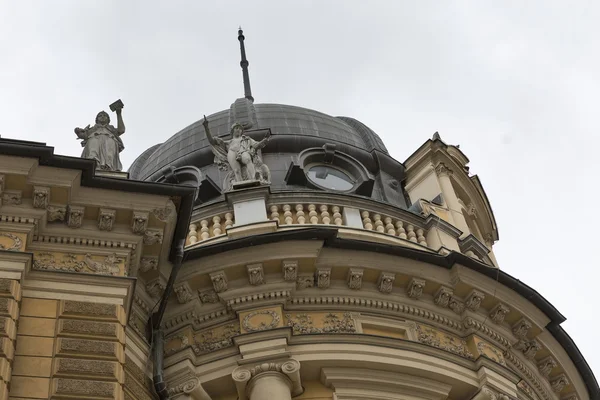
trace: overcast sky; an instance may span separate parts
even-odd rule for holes
[[[255,103],[279,103],[303,106],[333,115],[351,116],[367,124],[381,136],[393,156],[402,162],[437,130],[448,144],[458,144],[470,159],[471,172],[479,175],[492,205],[501,235],[495,249],[501,268],[536,289],[569,319],[563,326],[573,338],[596,374],[600,374],[600,349],[598,341],[598,281],[600,277],[598,255],[600,221],[596,201],[600,195],[596,149],[600,144],[598,125],[600,3],[591,1],[474,1],[470,2],[396,1],[114,1],[0,1],[0,134],[4,137],[46,142],[59,154],[79,156],[82,150],[72,128],[92,124],[96,114],[118,98],[124,100],[125,148],[121,156],[125,169],[145,149],[166,139],[203,116],[225,109],[243,93],[237,37],[238,24],[244,29]]]

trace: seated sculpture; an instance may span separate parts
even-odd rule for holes
[[[232,138],[229,140],[224,140],[218,137],[213,137],[209,128],[209,123],[205,115],[203,123],[207,138],[212,148],[215,158],[215,163],[222,169],[228,171],[223,186],[224,191],[231,190],[234,182],[252,181],[256,180],[264,184],[270,184],[270,173],[269,169],[263,162],[260,150],[265,146],[270,138],[270,130],[267,134],[264,139],[258,142],[243,133],[244,129],[242,125],[238,123],[233,124],[231,130]]]
[[[120,137],[125,131],[125,127],[122,117],[122,113],[123,103],[119,100],[110,105],[111,110],[116,112],[117,116],[117,128],[110,124],[110,118],[108,113],[102,111],[97,114],[94,127],[88,125],[84,128],[75,128],[75,132],[79,139],[82,139],[81,147],[84,147],[81,157],[95,160],[98,168],[102,170],[113,171],[122,171],[122,166],[119,155],[124,148],[123,142]]]

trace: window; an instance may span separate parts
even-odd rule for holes
[[[315,165],[310,167],[307,174],[309,180],[316,185],[330,190],[341,191],[347,191],[352,189],[356,182],[345,172],[339,169],[330,166],[322,165]]]

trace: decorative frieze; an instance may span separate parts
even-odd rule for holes
[[[477,341],[476,347],[478,352],[482,355],[502,365],[506,365],[502,351],[501,351],[495,347],[484,341]]]
[[[133,211],[132,222],[132,233],[139,235],[143,235],[147,228],[149,216],[148,212],[137,211]]]
[[[91,254],[79,255],[70,253],[62,254],[62,258],[58,259],[56,254],[44,252],[34,253],[33,269],[40,270],[62,271],[71,272],[86,272],[101,275],[108,275],[115,276],[120,275],[121,269],[121,264],[125,262],[114,254],[114,253],[105,257],[102,261],[95,260]]]
[[[2,192],[2,204],[5,205],[20,205],[22,202],[22,191],[20,190],[6,190]]]
[[[204,291],[199,291],[199,295],[200,301],[204,304],[212,304],[219,303],[219,298],[217,294],[214,290],[208,290]]]
[[[315,283],[315,278],[314,274],[299,274],[297,278],[296,285],[297,289],[303,289],[310,288],[314,287]]]
[[[481,292],[477,290],[472,290],[470,294],[468,295],[466,300],[465,302],[465,306],[470,310],[476,312],[480,307],[485,297],[485,295]]]
[[[294,335],[313,334],[327,334],[350,333],[356,333],[356,324],[351,313],[289,313],[285,315],[287,322],[287,326],[291,327]]]
[[[554,392],[559,393],[568,385],[569,385],[569,381],[566,375],[563,373],[552,379],[550,382],[552,389]]]
[[[12,242],[5,244],[0,243],[0,250],[11,251],[19,251],[23,248],[23,243],[22,239],[18,236],[12,233],[4,232],[0,232],[0,237],[4,237],[9,239]]]
[[[80,228],[82,224],[85,210],[84,206],[79,206],[69,205],[67,212],[67,225],[71,228]]]
[[[451,352],[465,358],[474,359],[473,355],[468,349],[466,341],[458,337],[441,332],[427,326],[421,324],[417,324],[417,334],[418,341],[424,344]]]
[[[557,366],[557,362],[555,360],[552,356],[548,356],[543,359],[537,364],[538,368],[539,371],[542,376],[548,377],[553,369]]]
[[[32,203],[34,208],[46,209],[48,207],[50,199],[50,188],[41,186],[34,186],[33,191],[33,199]]]
[[[505,316],[511,311],[508,307],[501,303],[499,303],[492,309],[489,315],[490,319],[496,324],[501,324],[504,322]]]
[[[434,297],[434,303],[439,306],[442,307],[448,307],[451,298],[452,298],[453,294],[453,290],[450,288],[443,286],[441,286],[435,294]]]
[[[258,310],[248,313],[242,320],[242,327],[248,332],[254,332],[267,330],[276,328],[280,325],[281,319],[280,315],[274,310]],[[253,319],[258,316],[266,316],[271,320],[268,322],[262,321],[257,323],[253,322]]]
[[[159,261],[158,257],[154,256],[148,256],[146,257],[141,257],[140,262],[139,271],[144,273],[148,272],[152,270],[157,270]]]
[[[297,280],[298,272],[298,261],[296,260],[284,260],[282,263],[282,270],[285,282],[286,281],[291,281],[293,282]]]
[[[521,318],[517,323],[513,325],[513,333],[517,338],[522,339],[526,337],[529,331],[529,330],[532,326],[530,322],[524,318]]]
[[[321,267],[317,269],[316,273],[317,287],[320,289],[324,289],[329,288],[331,279],[331,268],[329,267]]]
[[[162,244],[163,240],[163,230],[161,229],[147,229],[144,233],[143,242],[145,245]]]
[[[52,222],[59,221],[64,222],[67,214],[67,206],[65,205],[49,205],[47,208],[47,220],[48,222]]]
[[[200,355],[215,351],[232,346],[233,346],[233,342],[232,338],[240,334],[240,325],[236,322],[205,330],[199,333],[194,336],[194,342],[191,347],[196,355]]]
[[[184,282],[182,283],[174,286],[174,291],[177,297],[177,299],[180,304],[184,304],[189,302],[193,300],[194,296],[192,291],[188,283]]]
[[[219,271],[214,273],[210,273],[210,277],[213,284],[213,287],[216,293],[220,293],[226,291],[228,288],[228,282],[227,277],[224,271]]]
[[[260,285],[264,284],[264,277],[263,266],[260,262],[256,264],[251,264],[246,266],[247,271],[249,280],[250,285]]]
[[[377,287],[380,292],[383,293],[391,293],[393,289],[393,284],[396,278],[396,274],[389,272],[381,272],[378,279],[377,283]]]
[[[348,288],[353,290],[357,290],[361,289],[362,285],[362,280],[364,272],[364,270],[362,269],[354,268],[350,268],[348,272],[347,280]]]
[[[116,216],[116,210],[112,209],[100,208],[98,218],[98,226],[99,230],[108,231],[112,231]]]

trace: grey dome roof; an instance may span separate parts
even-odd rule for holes
[[[240,99],[233,104],[231,109],[222,111],[209,116],[211,133],[215,136],[225,136],[229,135],[231,124],[239,118],[239,114],[242,107],[246,107],[245,112],[253,114],[249,120],[254,121],[250,129],[257,129],[270,128],[273,135],[286,135],[318,137],[334,143],[339,143],[359,148],[367,151],[378,150],[387,153],[386,149],[378,135],[360,121],[346,117],[335,117],[316,111],[295,106],[276,104],[242,104],[245,99]],[[176,161],[209,146],[202,124],[201,119],[176,134],[162,144],[152,146],[136,159],[129,170],[132,179],[147,179],[152,175],[170,165],[178,166]]]

